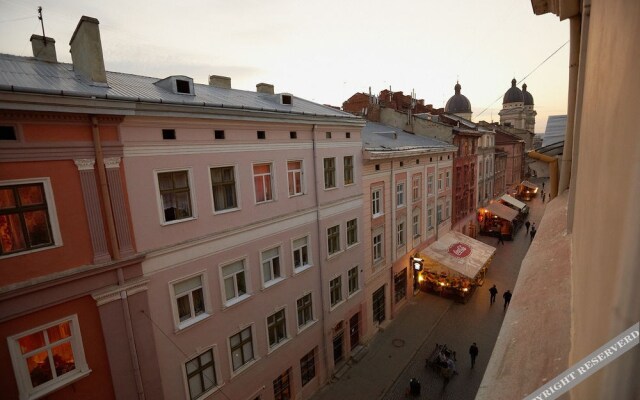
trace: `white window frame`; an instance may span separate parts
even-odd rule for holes
[[[427,231],[431,230],[434,228],[433,219],[433,208],[430,204],[427,209]]]
[[[383,215],[384,213],[382,195],[383,197],[383,192],[381,187],[379,187],[372,190],[371,204],[372,216],[375,218]],[[377,207],[377,212],[375,211]]]
[[[412,177],[412,201],[415,202],[421,199],[421,174],[417,174]]]
[[[375,231],[372,236],[372,256],[374,264],[379,262],[384,259],[384,234],[383,230]],[[379,238],[379,240],[376,239]]]
[[[255,204],[262,204],[271,202],[275,201],[275,188],[273,163],[269,162],[256,162],[251,164],[252,180],[252,184],[254,192],[254,198]],[[255,180],[256,180],[256,177],[264,177],[269,176],[271,198],[267,198],[266,193],[267,193],[264,178],[261,179],[262,188],[265,190],[265,200],[259,202],[257,196],[258,193]],[[257,175],[255,174],[254,167],[260,165],[269,165],[269,173],[261,173]]]
[[[445,173],[445,188],[448,189],[451,187],[451,173],[448,169]]]
[[[406,222],[403,218],[397,222],[396,229],[396,246],[402,246],[406,244]]]
[[[449,199],[447,199],[445,203],[445,219],[449,219],[451,216],[451,200]]]
[[[311,251],[309,243],[310,242],[309,238],[310,238],[309,234],[301,237],[295,238],[291,240],[292,256],[292,263],[295,274],[301,272],[311,267],[312,266],[311,259]],[[301,261],[303,261],[303,248],[306,247],[307,263],[296,267],[296,252],[299,251]],[[300,239],[305,239],[305,243],[296,245],[296,241],[302,240]]]
[[[441,171],[438,175],[437,186],[438,192],[442,192],[443,190],[443,175]]]
[[[441,224],[444,220],[442,212],[442,204],[437,204],[436,211],[436,222],[438,225]]]
[[[63,243],[58,220],[54,196],[49,177],[38,177],[40,178],[35,178],[11,180],[0,181],[0,186],[11,186],[27,184],[42,184],[45,197],[47,204],[47,208],[53,243],[50,245],[31,249],[23,251],[19,251],[0,256],[0,260],[3,259],[43,251],[49,250],[63,246]]]
[[[290,339],[289,330],[287,326],[287,313],[286,306],[278,309],[269,315],[265,318],[266,336],[267,340],[268,350],[269,353],[280,347]],[[282,323],[284,328],[284,336],[272,344],[270,334],[271,326],[269,322],[269,319],[282,312],[283,319]]]
[[[211,191],[212,205],[212,209],[214,214],[223,214],[229,212],[236,211],[240,209],[240,193],[238,189],[239,178],[238,175],[238,169],[237,165],[213,165],[209,167],[209,180]],[[212,169],[219,169],[222,168],[233,168],[234,180],[234,186],[236,205],[235,207],[218,210],[216,210],[215,201],[215,197],[213,193],[213,180],[211,175]]]
[[[347,289],[348,293],[348,298],[353,296],[355,294],[360,291],[360,279],[359,268],[360,267],[356,266],[347,271],[347,278],[348,285]],[[355,286],[356,287],[352,288],[353,277],[351,272],[355,271]]]
[[[219,269],[221,290],[221,296],[224,307],[229,307],[242,301],[250,297],[250,287],[249,272],[247,266],[248,263],[246,258],[243,258],[234,260],[224,264],[220,265]],[[239,271],[228,275],[224,275],[224,268],[229,267],[237,263],[242,263],[244,275],[245,289],[245,293],[239,295],[236,275],[240,272]],[[233,274],[234,290],[235,296],[227,300],[225,279]]]
[[[434,195],[434,189],[433,191],[434,185],[434,176],[431,172],[427,177],[427,196],[429,197]]]
[[[229,365],[232,377],[237,375],[245,370],[255,363],[258,359],[258,355],[256,353],[256,336],[254,333],[254,328],[252,323],[251,325],[245,326],[238,330],[233,334],[227,337],[227,347],[229,350],[228,354],[229,360]],[[231,346],[231,338],[240,334],[248,329],[251,336],[250,337],[251,349],[252,357],[245,360],[243,359],[244,362],[236,369],[234,369],[233,358],[233,350]]]
[[[315,317],[313,297],[312,292],[308,292],[296,299],[296,316],[297,326],[298,332],[300,332],[312,325],[316,321]],[[304,299],[308,297],[310,300],[309,308],[310,310],[310,319],[306,319],[303,324],[299,318],[301,309],[298,303],[299,301],[303,300],[303,305],[306,311],[307,307],[306,303],[304,303]]]
[[[421,235],[420,224],[421,221],[420,218],[421,217],[419,208],[414,208],[412,216],[412,220],[413,238],[417,238]]]
[[[336,175],[337,167],[336,162],[336,158],[334,157],[327,157],[323,158],[323,171],[324,189],[327,190],[331,190],[337,188]],[[331,180],[333,181],[331,186],[328,186],[329,182],[327,182],[327,176],[328,172],[326,162],[328,160],[333,160],[333,169],[332,176]]]
[[[355,219],[348,220],[346,223],[346,232],[347,248],[351,248],[359,243],[358,226],[358,218],[353,218]],[[355,236],[355,240],[351,242],[350,233],[352,231]],[[350,222],[354,222],[354,230],[350,230],[349,224]]]
[[[65,317],[14,335],[7,337],[9,351],[15,377],[17,382],[20,400],[34,399],[42,397],[83,378],[90,374],[91,370],[88,365],[85,356],[79,323],[77,314]],[[48,351],[50,356],[46,356],[50,363],[53,364],[53,355],[49,352],[52,347],[46,339],[47,344],[43,347],[34,350],[23,355],[18,341],[23,337],[42,331],[65,322],[70,322],[71,335],[67,338],[62,339],[55,343],[69,342],[73,352],[75,369],[40,385],[34,388],[32,384],[26,360],[26,357],[37,354],[43,351]],[[50,365],[52,375],[55,370],[54,365]]]
[[[209,296],[208,280],[206,271],[202,271],[168,282],[171,301],[173,318],[176,331],[184,329],[209,317],[212,313]],[[193,297],[192,293],[195,289],[188,292],[191,311],[193,312],[193,317],[180,322],[178,302],[178,294],[176,294],[175,285],[182,283],[197,277],[200,277],[201,281],[200,288],[203,292],[204,312],[199,315],[195,315]],[[180,294],[183,295],[184,292]]]
[[[263,285],[264,289],[284,280],[285,278],[282,259],[281,254],[281,246],[279,245],[265,249],[260,252],[260,258],[261,262],[260,267]],[[269,271],[272,276],[272,278],[267,281],[265,273],[265,263],[269,263]],[[279,275],[277,276],[275,275],[274,264],[274,259],[278,260]],[[265,253],[269,252],[274,250],[278,253],[274,256],[269,257],[265,257]]]
[[[405,181],[401,181],[396,183],[396,206],[397,208],[401,208],[405,206]]]
[[[338,225],[334,225],[327,228],[326,230],[327,234],[326,233],[327,243],[327,257],[331,257],[338,254],[342,251],[340,233],[341,228],[339,223]],[[331,235],[329,231],[337,227],[337,235],[336,244],[337,248],[333,249],[333,252],[330,245],[330,241]]]
[[[193,179],[193,170],[190,166],[185,168],[160,169],[154,170],[154,174],[155,178],[154,181],[160,221],[161,226],[165,226],[189,221],[197,219],[197,208],[195,198],[196,198],[195,187]],[[190,203],[192,214],[190,217],[168,221],[165,220],[165,216],[162,196],[160,191],[159,178],[160,174],[172,172],[180,172],[186,170],[189,184]]]
[[[217,348],[215,345],[206,348],[189,358],[184,360],[182,364],[183,379],[185,390],[185,399],[191,399],[191,393],[189,385],[189,379],[186,367],[187,363],[192,361],[210,351],[212,354],[213,372],[215,383],[212,387],[203,392],[194,399],[204,398],[210,395],[219,389],[224,382],[221,378],[218,362]]]
[[[330,310],[332,310],[339,306],[344,300],[342,290],[342,276],[338,275],[329,281],[329,294],[330,306]],[[337,281],[339,285],[337,292],[340,297],[334,302],[333,296],[335,285],[332,284]]]
[[[344,186],[349,186],[355,184],[355,158],[352,154],[348,156],[344,156],[343,159],[343,175],[344,183],[343,181]],[[350,158],[351,160],[351,165],[347,166],[346,159]],[[347,182],[347,179],[345,179],[349,173],[351,178],[351,182]],[[347,168],[350,167],[350,170]]]
[[[304,171],[304,161],[301,159],[293,159],[291,160],[287,160],[287,173],[288,189],[289,197],[293,197],[298,196],[305,194]],[[290,169],[288,164],[293,162],[300,162],[300,169]],[[295,179],[296,176],[298,176],[300,181],[300,187],[296,189],[295,184],[296,180]],[[292,194],[292,184],[294,185]]]

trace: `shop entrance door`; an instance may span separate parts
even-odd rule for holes
[[[352,350],[359,345],[359,313],[356,313],[356,314],[352,316],[349,322],[350,334],[350,346],[351,350]]]
[[[335,336],[334,335],[333,342],[333,348],[334,366],[340,363],[344,358],[344,348],[343,344],[344,340],[343,336],[344,336],[342,331]]]
[[[373,319],[379,323],[381,323],[386,319],[385,314],[385,289],[384,285],[373,293]]]

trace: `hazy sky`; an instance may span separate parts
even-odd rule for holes
[[[462,93],[471,101],[474,120],[498,121],[503,97],[513,77],[519,81],[539,66],[524,82],[533,96],[537,113],[536,132],[544,132],[548,115],[566,114],[569,44],[564,45],[549,61],[543,61],[569,40],[569,21],[561,21],[554,15],[534,16],[530,0],[388,0],[324,0],[320,1],[290,0],[243,0],[153,1],[116,0],[90,1],[50,0],[0,0],[0,53],[31,56],[30,35],[42,33],[36,7],[43,6],[46,36],[54,37],[59,61],[70,62],[69,40],[81,16],[86,15],[99,19],[106,70],[163,78],[172,75],[186,75],[201,83],[207,83],[209,74],[229,76],[235,89],[254,90],[259,81],[274,84],[276,92],[287,92],[319,103],[339,106],[355,92],[378,92],[387,87],[408,94],[414,89],[418,98],[441,108],[452,94],[457,79],[462,86]]]

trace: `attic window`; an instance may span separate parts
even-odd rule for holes
[[[378,171],[380,170],[380,165],[379,164],[375,164],[375,170]]]
[[[284,95],[281,95],[282,104],[285,105],[292,105],[292,96],[287,94],[282,94]]]
[[[162,132],[163,140],[175,140],[176,138],[176,136],[175,129],[163,129]]]
[[[332,133],[330,132],[326,132],[326,139],[331,139],[332,137]]]
[[[260,139],[266,139],[266,135],[265,131],[257,131],[257,138]]]
[[[217,139],[225,139],[225,131],[223,130],[215,130],[214,133],[214,138]]]
[[[297,132],[293,131],[291,131],[290,134],[290,139],[297,139]]]
[[[420,162],[420,160],[418,159],[416,159],[416,164],[419,164]]]
[[[176,79],[176,90],[178,93],[187,94],[191,94],[190,87],[190,82],[186,80],[184,80]]]
[[[0,140],[17,140],[17,137],[15,129],[13,126],[0,126]]]
[[[433,158],[431,157],[429,159],[431,163],[433,160]]]
[[[346,135],[347,140],[348,139],[351,137],[350,132],[346,132],[345,137]]]
[[[402,167],[404,166],[404,163],[401,161],[400,160],[399,166]]]

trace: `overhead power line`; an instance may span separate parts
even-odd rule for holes
[[[563,48],[569,42],[568,40],[563,44],[544,60],[539,64],[530,72],[525,76],[518,81],[517,84],[521,83],[523,81],[531,75],[544,64]],[[488,106],[478,114],[477,113],[476,118],[483,114],[485,112],[499,100],[504,96],[500,95]]]

